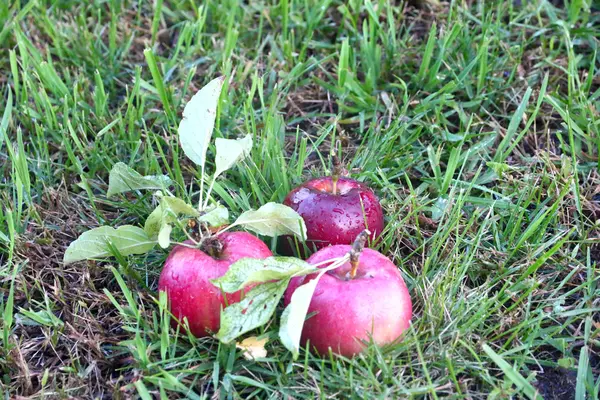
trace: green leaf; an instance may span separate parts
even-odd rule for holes
[[[216,204],[206,209],[205,211],[198,219],[199,222],[205,222],[209,225],[213,227],[218,227],[229,223],[229,212],[227,208],[220,204]]]
[[[180,216],[193,217],[199,217],[199,211],[179,198],[173,197],[162,197],[159,205],[148,217],[145,223],[144,229],[148,236],[153,237],[159,234],[164,225],[174,223]]]
[[[289,283],[289,279],[278,281],[265,283],[255,287],[247,293],[245,297],[241,302],[233,304],[225,308],[221,313],[221,324],[219,332],[217,334],[217,338],[224,343],[228,343],[247,332],[267,323],[273,314],[278,303]]]
[[[287,235],[294,235],[303,240],[306,238],[306,227],[303,219],[298,213],[289,207],[278,203],[271,202],[264,205],[257,210],[252,210],[242,213],[232,226],[242,225],[260,235],[274,236]]]
[[[167,248],[170,244],[170,235],[172,230],[172,226],[169,224],[164,224],[161,228],[157,237],[159,245],[163,248]]]
[[[184,108],[183,114],[183,118],[180,123],[178,131],[182,148],[187,157],[199,166],[203,167],[205,163],[206,154],[211,138],[214,127],[218,102],[224,81],[224,77],[220,77],[211,81],[194,95]]]
[[[7,132],[8,126],[11,119],[13,103],[12,96],[12,92],[9,88],[8,93],[8,97],[0,125],[0,148],[1,150],[4,140],[4,139],[8,137]]]
[[[294,276],[299,276],[314,273],[317,269],[304,261],[293,257],[270,257],[265,259],[258,259],[246,258],[239,260],[230,266],[229,270],[222,277],[212,280],[213,284],[222,290],[227,293],[234,293],[253,283],[259,283],[290,278]]]
[[[592,374],[589,365],[589,350],[588,346],[583,346],[580,353],[579,362],[577,370],[577,376],[575,396],[575,400],[586,400],[586,378]]]
[[[171,179],[167,176],[143,176],[136,171],[125,164],[121,162],[115,164],[109,174],[109,185],[107,193],[108,198],[116,194],[135,190],[146,189],[163,189],[172,183]]]
[[[60,327],[64,325],[64,322],[59,318],[55,316],[52,312],[45,310],[33,311],[20,308],[20,314],[26,318],[21,319],[21,324],[25,325],[34,326],[39,326],[39,325],[51,327]]]
[[[108,226],[102,226],[85,232],[76,240],[69,245],[64,255],[64,263],[70,263],[88,259],[95,259],[107,257],[112,255],[108,243],[110,243],[124,256],[135,254],[142,254],[151,250],[156,245],[156,240],[152,240],[143,229],[130,225],[126,225],[115,229]]]
[[[542,399],[542,398],[532,384],[523,377],[517,370],[485,343],[481,346],[485,352],[492,360],[503,372],[510,381],[530,399]]]
[[[251,135],[247,135],[244,138],[235,140],[233,139],[216,138],[216,153],[215,164],[216,162],[215,178],[249,155],[253,144]]]
[[[325,268],[313,279],[297,288],[292,295],[290,302],[282,314],[280,324],[279,336],[282,343],[293,355],[296,360],[299,354],[301,334],[311,300],[317,285],[320,279],[329,269]]]

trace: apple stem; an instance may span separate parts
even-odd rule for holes
[[[215,236],[206,237],[201,243],[200,249],[215,259],[219,259],[223,250],[223,243]]]
[[[350,259],[351,269],[349,273],[350,279],[354,279],[357,273],[359,262],[359,258],[361,253],[365,246],[367,240],[371,233],[367,228],[359,234],[355,240],[349,253]]]
[[[332,152],[331,158],[333,167],[332,170],[332,194],[335,195],[337,194],[337,184],[340,176],[342,172],[342,165],[337,155],[333,153]]]

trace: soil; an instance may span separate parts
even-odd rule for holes
[[[533,385],[538,389],[540,395],[546,400],[559,400],[574,399],[575,393],[577,374],[575,370],[570,370],[562,368],[545,368],[543,373],[538,374],[536,378],[537,382]]]

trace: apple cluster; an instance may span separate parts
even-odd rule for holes
[[[231,224],[228,209],[217,202],[211,202],[211,192],[217,178],[251,154],[253,143],[251,134],[239,139],[216,138],[215,143],[214,172],[208,188],[204,190],[206,158],[215,123],[219,101],[225,78],[219,77],[211,81],[194,95],[185,107],[178,131],[182,151],[198,168],[201,174],[198,208],[172,194],[168,187],[175,183],[166,175],[143,176],[123,162],[116,163],[109,173],[108,196],[153,189],[157,205],[147,218],[143,228],[132,225],[97,227],[83,233],[65,250],[64,263],[101,259],[119,254],[123,256],[148,253],[157,245],[165,249],[175,244],[166,261],[159,279],[159,291],[164,292],[174,325],[181,323],[196,337],[215,334],[225,344],[269,321],[283,296],[286,307],[281,317],[279,337],[282,343],[297,357],[301,343],[322,354],[332,351],[341,355],[352,356],[362,351],[366,342],[382,345],[396,341],[410,324],[412,305],[408,290],[398,269],[387,257],[364,246],[376,244],[384,228],[383,210],[375,193],[363,183],[341,176],[341,165],[336,156],[332,156],[332,175],[311,180],[289,192],[283,204],[270,202],[255,210],[246,210]],[[257,237],[245,231],[231,230],[240,227],[260,235],[281,238],[281,252],[289,257],[274,257],[270,249]],[[173,229],[184,232],[189,240],[172,243]],[[288,255],[297,254],[304,259],[310,252],[315,252],[305,261]]]
[[[307,312],[314,315],[305,320],[300,341],[321,354],[328,354],[329,350],[339,355],[352,356],[361,352],[369,341],[381,346],[396,341],[409,326],[412,313],[410,294],[398,269],[385,255],[367,248],[358,250],[355,259],[325,273],[318,282]],[[191,333],[198,337],[210,335],[219,329],[222,308],[238,302],[256,285],[248,286],[238,292],[226,294],[211,282],[227,273],[232,264],[245,258],[265,259],[273,255],[267,246],[257,237],[245,232],[228,232],[219,236],[219,252],[211,254],[206,249],[176,246],[167,259],[159,281],[159,289],[167,292],[171,312],[180,321],[186,319]],[[334,175],[311,180],[292,190],[283,203],[296,211],[304,220],[306,227],[306,246],[299,252],[304,256],[307,250],[317,250],[306,262],[326,269],[331,263],[326,261],[339,259],[353,250],[351,245],[363,231],[370,232],[370,242],[375,244],[384,227],[383,210],[375,193],[366,185],[355,180]],[[284,294],[284,302],[288,306],[296,289],[315,278],[317,273],[292,278]],[[299,244],[287,236],[280,252],[290,254]]]

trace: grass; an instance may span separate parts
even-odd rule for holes
[[[561,398],[594,399],[600,394],[600,137],[599,10],[589,0],[505,2],[393,2],[381,0],[205,1],[198,7],[189,1],[17,1],[0,3],[0,199],[0,330],[0,385],[6,397],[63,398],[187,397],[192,398]],[[386,348],[369,347],[366,353],[352,360],[332,356],[321,359],[304,350],[296,363],[278,341],[275,322],[257,332],[270,338],[268,359],[248,362],[234,347],[172,331],[155,290],[165,252],[64,266],[61,261],[65,247],[82,232],[96,225],[142,224],[155,205],[147,193],[112,199],[106,197],[108,170],[120,160],[144,174],[168,174],[177,182],[176,194],[197,202],[199,172],[183,156],[175,134],[183,106],[193,93],[219,74],[228,76],[214,136],[237,137],[250,132],[258,143],[244,165],[227,173],[213,193],[236,214],[270,201],[281,201],[294,185],[329,170],[327,155],[337,140],[350,175],[369,183],[379,194],[387,214],[386,229],[378,249],[394,260],[406,279],[414,304],[413,326],[402,342]]]

